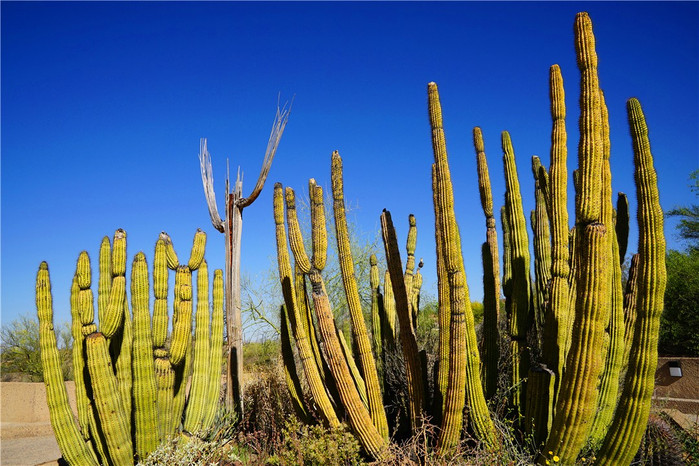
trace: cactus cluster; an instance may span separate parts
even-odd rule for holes
[[[608,112],[598,77],[595,41],[589,16],[580,12],[575,19],[575,46],[581,75],[578,168],[573,173],[576,196],[572,230],[567,209],[567,160],[564,91],[560,68],[554,64],[549,71],[552,126],[549,170],[536,155],[532,159],[536,206],[530,217],[534,256],[530,256],[529,239],[512,140],[507,130],[501,134],[506,187],[505,202],[501,212],[503,246],[501,275],[492,195],[482,132],[477,126],[473,132],[481,200],[486,220],[486,240],[483,244],[484,321],[481,342],[477,340],[467,285],[458,224],[454,212],[454,199],[437,84],[428,84],[428,105],[434,155],[432,170],[439,319],[439,349],[434,367],[427,367],[427,358],[419,350],[415,335],[418,306],[414,290],[418,275],[413,273],[416,231],[415,217],[410,217],[405,270],[389,211],[380,214],[386,261],[386,278],[381,289],[378,260],[371,256],[371,337],[358,304],[352,258],[348,247],[342,187],[342,163],[338,152],[332,154],[333,203],[340,261],[357,353],[357,365],[349,351],[342,351],[342,339],[332,318],[322,275],[327,244],[320,186],[311,180],[312,258],[308,258],[298,224],[293,190],[275,185],[274,206],[280,274],[290,330],[284,334],[286,352],[296,347],[310,390],[298,396],[300,384],[293,357],[284,357],[288,374],[295,374],[289,386],[302,410],[334,426],[341,412],[368,455],[379,460],[386,456],[388,393],[386,354],[396,347],[402,355],[410,430],[414,433],[427,418],[439,426],[432,440],[438,455],[455,451],[467,431],[493,452],[503,444],[486,401],[496,393],[500,338],[505,339],[510,353],[508,390],[513,423],[533,438],[537,452],[552,452],[562,464],[574,464],[583,448],[594,449],[598,464],[629,464],[637,450],[647,421],[657,357],[656,348],[665,277],[662,219],[646,124],[639,102],[633,98],[626,103],[633,144],[638,208],[639,243],[626,290],[622,290],[621,269],[628,241],[628,200],[620,193],[615,209],[612,200]],[[289,240],[298,273],[292,277],[284,221],[284,196]],[[311,284],[312,306],[307,305],[306,280]],[[500,313],[500,286],[505,296],[505,313]],[[498,322],[506,319],[506,335],[500,336]],[[541,453],[536,460],[544,464],[551,458]],[[324,349],[319,355],[311,350],[318,346]],[[629,368],[622,380],[622,366]],[[427,383],[433,370],[434,384]]]
[[[150,309],[149,273],[145,255],[141,251],[135,255],[131,269],[131,301],[129,306],[126,290],[126,232],[118,229],[111,244],[108,236],[103,239],[99,254],[98,305],[99,327],[94,321],[91,263],[87,252],[82,252],[78,259],[71,292],[72,329],[74,340],[73,352],[78,418],[77,423],[70,409],[60,366],[53,327],[52,302],[48,265],[42,261],[36,279],[36,302],[41,331],[41,353],[52,425],[63,457],[70,464],[133,464],[134,460],[146,458],[160,442],[181,431],[196,433],[204,431],[213,423],[220,395],[223,357],[223,276],[221,270],[215,270],[213,280],[213,307],[209,303],[209,272],[204,258],[206,235],[201,229],[196,232],[189,260],[185,266],[180,264],[169,236],[162,232],[156,244],[153,265],[153,310]],[[168,270],[176,270],[171,334],[168,338]],[[192,332],[192,272],[196,272],[196,302],[194,346]],[[187,395],[188,381],[192,387]]]

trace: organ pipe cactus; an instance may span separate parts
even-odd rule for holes
[[[453,193],[447,155],[439,94],[435,83],[429,83],[428,88],[428,104],[434,156],[433,178],[436,182],[435,213],[440,219],[441,251],[448,280],[450,292],[449,296],[451,317],[450,334],[449,378],[442,419],[442,429],[438,442],[438,451],[450,451],[459,440],[463,419],[462,413],[465,400],[468,404],[472,427],[477,437],[490,447],[495,447],[498,441],[494,426],[487,407],[481,383],[480,370],[480,363],[473,318],[461,251],[460,236],[454,213]]]
[[[483,336],[481,346],[481,357],[483,361],[483,381],[486,398],[490,398],[495,394],[497,387],[499,352],[499,331],[498,326],[500,302],[500,273],[497,237],[493,207],[492,193],[482,133],[480,127],[474,127],[473,136],[477,165],[479,190],[481,203],[486,220],[486,242],[482,245],[483,275],[484,294],[483,299],[484,310],[483,321]]]
[[[349,369],[342,347],[339,340],[329,301],[319,267],[325,262],[318,259],[325,255],[320,251],[313,250],[313,262],[309,260],[303,245],[303,241],[295,210],[295,198],[294,191],[290,188],[286,188],[287,221],[289,228],[289,241],[295,260],[302,272],[309,277],[312,287],[312,298],[319,329],[328,357],[328,364],[335,380],[341,401],[347,413],[349,424],[367,453],[376,458],[384,457],[386,444],[382,436],[375,427],[368,410],[362,401]],[[312,210],[312,231],[324,234],[319,224],[322,219],[323,215],[314,215]],[[313,241],[314,245],[324,244],[324,241]]]
[[[173,322],[191,320],[191,266],[198,268],[197,285],[197,348],[192,349],[191,330],[174,332],[173,345],[184,345],[183,362],[174,365],[166,346],[167,330],[167,291],[168,249],[171,266],[177,258],[168,236],[163,233],[156,244],[153,291],[155,296],[153,326],[151,327],[148,270],[144,253],[138,253],[134,259],[131,272],[131,296],[133,311],[133,322],[127,305],[125,289],[126,255],[126,233],[117,229],[112,246],[105,238],[100,247],[100,271],[98,304],[102,306],[100,326],[112,333],[110,339],[102,332],[98,332],[94,317],[90,260],[86,252],[79,254],[71,292],[72,332],[75,338],[73,354],[76,378],[76,398],[78,402],[78,423],[65,416],[67,407],[60,404],[60,394],[53,396],[54,367],[46,363],[45,378],[53,382],[49,394],[49,406],[60,448],[69,464],[131,464],[135,458],[144,459],[163,440],[176,433],[187,401],[191,409],[189,428],[196,431],[207,430],[213,421],[219,397],[223,339],[223,283],[221,270],[214,272],[214,316],[209,319],[208,275],[203,253],[205,234],[197,231],[188,266],[178,266],[181,270],[176,282],[177,297]],[[49,310],[51,297],[48,282],[48,267],[43,262],[37,278],[37,312],[42,323],[51,318]],[[46,334],[46,344],[42,346],[42,358],[54,358],[55,336]],[[192,365],[197,367],[197,376],[192,379],[193,391],[186,397]]]

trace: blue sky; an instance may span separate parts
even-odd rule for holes
[[[129,258],[142,249],[150,260],[160,230],[168,231],[180,255],[187,257],[194,232],[199,226],[209,234],[207,257],[210,269],[223,267],[223,236],[211,227],[201,185],[197,156],[200,137],[208,137],[220,210],[227,158],[245,172],[244,192],[249,193],[259,172],[279,93],[283,101],[295,96],[291,117],[261,197],[244,211],[242,272],[253,278],[266,275],[275,254],[271,194],[274,181],[304,192],[311,176],[329,190],[330,152],[339,150],[345,165],[345,197],[354,207],[354,220],[369,235],[378,230],[381,209],[389,208],[403,243],[409,212],[418,220],[418,257],[425,257],[425,291],[435,294],[433,221],[430,176],[432,157],[425,88],[430,80],[439,84],[471,299],[482,297],[480,247],[486,235],[479,199],[471,131],[476,124],[483,129],[497,209],[505,197],[499,132],[508,129],[513,140],[527,212],[534,207],[530,157],[536,153],[548,167],[551,123],[548,96],[548,69],[554,63],[561,65],[566,90],[569,170],[576,164],[579,75],[574,56],[573,23],[577,11],[589,11],[596,35],[600,78],[610,112],[613,190],[628,192],[635,214],[632,155],[624,102],[638,96],[646,114],[664,209],[696,201],[688,187],[688,174],[699,167],[699,2],[600,2],[290,3],[214,3],[2,2],[1,88],[2,264],[2,322],[34,312],[34,279],[40,260],[49,261],[57,322],[69,319],[69,289],[77,255],[85,248],[96,261],[100,240],[120,227],[127,231]],[[674,232],[675,219],[666,221],[669,248],[684,248]],[[635,252],[637,236],[633,224],[629,252]]]

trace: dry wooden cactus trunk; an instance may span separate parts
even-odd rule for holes
[[[105,464],[132,464],[147,457],[162,441],[182,431],[193,433],[205,432],[212,424],[218,405],[221,383],[223,335],[223,274],[217,269],[213,276],[212,309],[209,305],[209,272],[204,258],[206,235],[200,229],[196,233],[187,265],[180,265],[170,238],[163,232],[156,244],[153,265],[153,310],[149,308],[150,286],[148,265],[142,251],[134,256],[131,271],[131,312],[126,293],[126,233],[120,229],[115,232],[113,243],[105,236],[100,249],[98,292],[99,327],[94,321],[91,264],[87,252],[80,253],[71,291],[74,345],[73,356],[78,414],[78,423],[74,419],[68,403],[53,330],[52,303],[48,265],[43,261],[36,276],[37,308],[41,331],[41,351],[51,420],[59,447],[65,460],[74,465]],[[168,269],[176,270],[171,338],[168,345]],[[196,272],[195,346],[192,346],[193,272]],[[188,396],[184,393],[189,379],[192,389]]]
[[[502,272],[500,276],[496,226],[484,141],[479,127],[473,130],[481,199],[486,221],[486,241],[482,246],[485,302],[483,340],[477,341],[466,280],[440,104],[436,83],[428,84],[428,102],[434,158],[432,169],[440,337],[433,393],[428,393],[427,371],[415,337],[415,315],[411,289],[415,250],[414,231],[409,232],[406,266],[404,270],[390,212],[380,214],[386,261],[386,280],[381,291],[377,258],[371,259],[371,340],[360,308],[351,306],[352,331],[360,346],[359,371],[352,371],[352,354],[341,349],[321,277],[326,244],[324,218],[313,200],[321,188],[311,182],[313,257],[307,258],[296,215],[293,190],[285,190],[289,241],[300,275],[292,276],[284,223],[284,193],[280,184],[275,187],[275,218],[280,272],[289,323],[311,393],[298,399],[304,412],[313,413],[331,426],[339,423],[332,408],[346,412],[348,425],[371,458],[385,459],[387,439],[382,402],[386,389],[376,374],[386,376],[385,352],[393,345],[399,346],[403,357],[411,432],[416,432],[428,416],[439,425],[432,443],[439,454],[454,452],[467,431],[493,452],[500,448],[503,433],[497,431],[485,399],[495,394],[499,339],[506,339],[511,351],[510,400],[514,424],[533,437],[541,465],[555,457],[563,464],[574,464],[583,447],[595,452],[598,464],[629,464],[637,450],[647,422],[657,357],[658,328],[665,283],[665,246],[656,179],[644,116],[636,98],[626,103],[633,144],[638,209],[639,243],[630,281],[625,291],[621,288],[621,269],[628,242],[628,200],[621,193],[615,209],[612,200],[608,112],[598,78],[594,36],[589,15],[580,12],[575,19],[575,46],[581,75],[578,166],[574,173],[576,199],[572,230],[567,209],[567,160],[564,91],[560,68],[554,64],[549,71],[552,126],[549,170],[538,157],[532,157],[536,207],[531,216],[534,250],[533,265],[512,140],[508,132],[501,133],[506,191],[501,215],[503,243]],[[340,156],[332,154],[334,211],[346,293],[350,303],[357,297],[351,258],[347,253]],[[293,280],[303,280],[303,274],[311,281],[315,318],[303,319],[297,304],[305,300]],[[326,350],[319,358],[311,351],[317,334]],[[330,375],[338,390],[321,377],[324,365],[331,366]],[[507,335],[498,335],[498,319],[507,319]],[[500,315],[500,285],[504,291],[506,315]],[[626,360],[628,369],[623,381],[619,379]],[[296,371],[291,358],[286,369]]]

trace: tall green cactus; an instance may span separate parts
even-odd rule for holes
[[[466,401],[468,407],[473,430],[477,438],[490,447],[496,447],[499,441],[486,403],[481,383],[480,368],[480,361],[473,317],[466,279],[461,248],[459,231],[454,212],[453,191],[447,155],[439,94],[435,83],[429,83],[428,88],[428,104],[434,156],[433,179],[436,180],[435,215],[440,217],[441,252],[449,283],[451,320],[450,325],[450,344],[449,377],[442,421],[442,428],[438,441],[438,451],[450,451],[459,440],[463,419],[463,408]]]
[[[494,215],[492,193],[482,133],[480,127],[474,127],[473,136],[477,165],[479,190],[481,203],[486,220],[486,241],[482,246],[483,274],[483,286],[484,290],[483,303],[484,307],[483,322],[483,334],[481,346],[481,354],[483,373],[483,382],[486,398],[491,398],[497,390],[499,351],[499,331],[498,326],[500,306],[500,273],[497,234]]]
[[[46,262],[42,262],[37,273],[36,286],[36,302],[39,321],[41,356],[47,399],[51,422],[58,445],[65,459],[71,464],[98,465],[98,460],[94,451],[82,436],[69,405],[67,391],[64,383],[53,324],[53,307],[48,266]]]
[[[657,365],[657,344],[667,275],[665,265],[665,241],[663,231],[663,214],[660,206],[657,185],[657,176],[654,168],[645,118],[638,100],[632,97],[627,103],[628,118],[634,150],[635,178],[638,200],[639,254],[638,277],[637,317],[634,328],[633,344],[629,359],[627,373],[619,403],[612,422],[598,455],[598,464],[624,464],[630,462],[638,449],[648,419],[654,383],[654,376]]]

